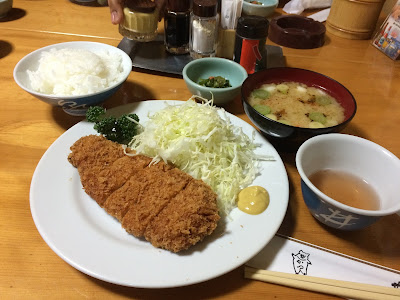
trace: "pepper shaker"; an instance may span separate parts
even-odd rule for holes
[[[173,54],[184,54],[189,52],[189,40],[190,20],[190,16],[191,0],[167,0],[166,6],[166,10],[164,18],[164,27],[165,33],[164,38],[165,46],[167,51]]]
[[[234,55],[234,60],[245,68],[248,74],[251,74],[266,67],[266,52],[265,45],[269,27],[269,22],[265,17],[249,15],[238,18],[238,22],[236,32]]]
[[[190,54],[192,58],[212,57],[216,55],[218,35],[219,17],[217,10],[218,3],[217,0],[193,0],[193,7],[191,15],[190,42]]]

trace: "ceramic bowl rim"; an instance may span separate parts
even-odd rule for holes
[[[272,1],[273,3],[269,5],[264,5],[266,4],[260,5],[251,3],[245,0],[243,2],[243,6],[244,6],[248,5],[249,7],[262,9],[265,8],[272,8],[278,6],[279,2],[279,0],[274,0]]]
[[[196,88],[201,90],[205,92],[209,91],[212,92],[224,92],[236,90],[236,89],[241,88],[243,82],[247,79],[248,75],[246,70],[239,64],[231,60],[225,58],[215,57],[205,57],[207,58],[202,58],[193,60],[184,66],[182,73],[183,77],[184,80],[191,83]],[[227,63],[228,64],[233,66],[239,70],[243,78],[242,82],[236,85],[230,87],[220,88],[206,87],[199,84],[192,80],[187,74],[188,69],[199,63],[203,62],[207,62],[205,61],[222,61]]]
[[[366,210],[349,206],[339,202],[321,192],[317,187],[315,187],[306,175],[302,167],[301,159],[306,150],[314,144],[317,144],[321,141],[331,140],[344,141],[356,141],[362,144],[362,146],[372,147],[383,152],[400,165],[400,159],[388,150],[385,148],[371,141],[354,135],[338,133],[328,133],[312,137],[304,142],[299,148],[296,154],[295,161],[297,170],[301,178],[308,188],[319,197],[331,205],[346,211],[366,217],[378,217],[393,214],[400,211],[400,202],[391,208],[383,210]]]
[[[241,94],[242,101],[246,102],[252,112],[260,116],[264,120],[268,122],[272,122],[280,126],[307,133],[314,133],[319,130],[325,130],[338,128],[350,122],[354,117],[357,111],[357,103],[353,94],[342,84],[336,80],[328,76],[321,73],[306,69],[301,68],[285,67],[275,67],[277,68],[265,69],[260,72],[267,72],[270,70],[280,69],[297,70],[297,71],[313,73],[317,75],[322,76],[338,84],[347,91],[347,92],[351,97],[352,101],[354,105],[354,109],[350,116],[342,122],[334,126],[327,127],[321,128],[314,128],[298,127],[286,124],[270,119],[263,115],[253,108],[247,100],[243,95],[243,89]],[[255,73],[246,78],[242,85],[245,85],[246,81],[251,80],[251,76],[257,74]]]
[[[107,92],[117,87],[125,82],[132,70],[132,61],[130,57],[122,50],[114,46],[107,44],[97,42],[85,41],[73,41],[69,42],[65,42],[53,44],[37,49],[29,53],[22,58],[18,62],[15,66],[13,72],[13,76],[15,81],[22,89],[31,94],[37,97],[55,100],[77,100],[102,94]],[[41,52],[49,50],[56,47],[59,49],[63,47],[64,44],[67,48],[76,49],[80,47],[67,47],[73,45],[93,45],[97,46],[102,49],[112,49],[120,54],[122,58],[122,63],[121,63],[124,68],[123,72],[123,76],[121,80],[106,88],[100,91],[92,93],[81,95],[60,95],[48,94],[37,92],[23,84],[20,80],[18,76],[18,72],[21,72],[20,68],[23,63],[29,58]],[[129,64],[124,65],[124,57],[127,62],[130,62],[130,68],[125,68]]]

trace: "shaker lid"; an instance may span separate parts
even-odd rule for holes
[[[156,3],[154,1],[148,0],[128,0],[126,4],[128,8],[132,10],[137,12],[150,13],[154,11],[156,7]]]
[[[193,14],[194,14],[200,17],[212,17],[216,15],[217,13],[217,4],[218,6],[217,0],[194,0],[193,3]]]
[[[264,17],[252,15],[243,16],[238,19],[237,28],[236,30],[237,34],[245,38],[254,39],[259,39],[267,37],[269,25],[269,21]]]
[[[189,10],[191,5],[191,0],[167,0],[166,3],[166,8],[169,10],[177,12],[185,12]]]

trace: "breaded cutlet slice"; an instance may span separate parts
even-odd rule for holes
[[[149,176],[148,168],[152,172],[160,172],[167,171],[173,168],[173,167],[162,162],[150,165],[151,158],[142,155],[138,155],[131,158],[127,157],[127,163],[124,167],[132,168],[135,172],[126,171],[125,174],[130,174],[126,182],[119,188],[114,191],[104,202],[103,207],[108,213],[116,218],[121,222],[127,212],[132,204],[137,202],[141,197],[141,196],[146,190],[146,186],[151,182],[152,176]],[[140,165],[130,165],[137,162]],[[128,176],[125,175],[124,178]]]
[[[147,183],[137,202],[131,204],[129,209],[123,218],[121,223],[123,228],[129,233],[134,235],[137,237],[142,237],[148,225],[152,222],[153,218],[159,214],[163,209],[178,193],[182,191],[192,178],[191,176],[176,168],[165,171],[160,170],[161,164],[158,168],[157,164],[145,169],[144,168],[139,179],[140,182]]]
[[[112,193],[106,200],[103,207],[107,213],[116,218],[120,223],[132,204],[132,203],[136,203],[145,189],[146,183],[137,180],[136,176],[131,176],[127,182],[121,187]]]
[[[151,158],[142,155],[132,156],[126,156],[119,158],[110,165],[101,169],[95,168],[89,168],[83,172],[87,174],[90,173],[90,176],[81,176],[81,181],[86,193],[90,196],[102,207],[107,198],[115,191],[125,184],[128,179],[135,173],[147,167],[151,161]]]
[[[102,136],[92,135],[85,136],[76,141],[70,148],[71,152],[68,157],[69,162],[78,169],[82,184],[85,190],[91,197],[97,201],[102,199],[102,195],[95,189],[89,187],[89,182],[102,180],[102,178],[98,178],[98,174],[110,168],[115,161],[125,156],[123,149],[119,144],[111,142]]]
[[[145,238],[155,247],[162,248],[174,252],[178,252],[186,249],[202,240],[213,232],[216,227],[220,217],[218,213],[217,196],[207,184],[200,180],[192,179],[186,187],[186,188],[170,201],[162,210],[148,225],[144,233]]]
[[[111,142],[102,136],[94,135],[89,135],[83,137],[78,140],[70,147],[71,151],[68,157],[69,162],[76,168],[84,170],[91,167],[95,166],[100,169],[106,167],[110,165],[119,158],[123,157],[125,155],[123,149],[119,144]]]

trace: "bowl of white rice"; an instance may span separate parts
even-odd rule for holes
[[[52,105],[61,107],[67,114],[78,116],[84,115],[89,106],[99,105],[114,94],[126,80],[132,69],[132,62],[129,56],[123,51],[113,46],[95,42],[67,42],[52,45],[39,49],[27,55],[18,62],[14,69],[14,79],[21,88],[41,100]]]

